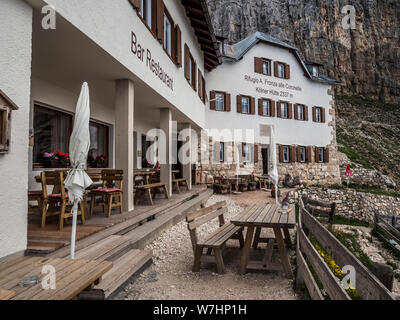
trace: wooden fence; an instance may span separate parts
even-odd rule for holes
[[[375,214],[374,220],[374,227],[378,234],[378,237],[396,252],[400,255],[400,231],[396,229],[396,221],[399,217],[394,217]]]
[[[297,263],[298,267],[297,280],[297,285],[304,282],[313,300],[323,300],[323,296],[310,270],[308,264],[310,264],[318,277],[324,288],[332,300],[352,300],[344,289],[340,281],[332,272],[315,248],[309,238],[311,234],[315,237],[324,249],[333,259],[340,268],[342,268],[347,265],[354,267],[356,274],[356,282],[355,286],[358,292],[364,300],[394,300],[393,295],[347,248],[335,238],[335,236],[328,230],[305,209],[302,199],[300,199],[300,203],[299,222],[297,236]]]

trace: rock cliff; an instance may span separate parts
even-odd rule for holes
[[[216,34],[227,37],[229,42],[236,42],[257,31],[264,32],[297,47],[304,59],[321,63],[325,65],[325,74],[340,80],[346,85],[335,90],[339,95],[360,94],[388,102],[400,103],[400,47],[399,43],[400,25],[400,0],[355,0],[350,2],[355,8],[356,22],[356,29],[346,29],[342,28],[342,21],[345,16],[342,12],[343,7],[350,3],[346,0],[207,0],[211,16]]]

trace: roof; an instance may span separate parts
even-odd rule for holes
[[[189,19],[200,46],[204,54],[204,64],[206,70],[209,71],[216,67],[218,65],[222,63],[222,58],[212,24],[207,5],[205,0],[181,0],[182,5],[186,10],[186,14]]]
[[[11,109],[16,110],[18,110],[19,109],[17,105],[0,89],[0,98],[4,99],[8,105],[9,105]]]
[[[303,69],[305,73],[305,76],[312,80],[317,82],[338,85],[342,83],[337,80],[321,75],[318,77],[314,77],[307,66],[308,62],[304,62],[300,56],[298,49],[282,41],[264,33],[260,32],[256,32],[237,43],[232,45],[226,45],[224,51],[225,54],[224,57],[227,61],[236,62],[243,58],[244,55],[260,42],[266,43],[286,49],[293,53]]]

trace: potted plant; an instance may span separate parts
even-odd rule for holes
[[[46,152],[42,155],[44,163],[45,168],[67,168],[69,165],[69,160],[70,156],[69,153],[62,152],[58,151],[57,153],[52,152],[50,153]]]
[[[106,168],[108,165],[108,157],[104,155],[100,155],[95,158],[92,163],[92,166],[98,168]]]

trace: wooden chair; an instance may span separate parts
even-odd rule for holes
[[[313,215],[326,215],[328,218],[328,222],[332,224],[333,223],[336,209],[336,204],[335,202],[331,203],[321,201],[309,198],[310,197],[303,196],[302,199],[303,202],[306,210]]]
[[[29,190],[28,193],[28,202],[37,202],[37,206],[29,206],[28,211],[29,209],[29,213],[37,213],[41,214],[42,212],[42,206],[43,192],[40,190]]]
[[[90,212],[91,217],[93,213],[93,209],[97,206],[103,206],[103,212],[104,214],[107,206],[107,214],[110,218],[112,208],[116,207],[120,208],[121,215],[123,211],[122,201],[122,197],[123,175],[123,170],[105,169],[101,172],[103,184],[102,187],[97,189],[90,190],[91,201]],[[101,197],[102,200],[100,202],[96,202],[96,197]]]
[[[187,180],[184,178],[176,178],[175,174],[176,173],[172,172],[172,182],[173,188],[174,186],[177,191],[177,193],[180,193],[180,186],[183,186],[187,189],[185,190],[189,190],[189,188]]]
[[[213,187],[214,193],[220,194],[231,193],[231,189],[232,187],[230,183],[226,178],[215,176],[214,179]]]
[[[64,183],[64,179],[65,171],[42,171],[41,174],[42,194],[43,194],[41,209],[42,209],[41,226],[43,229],[46,224],[46,218],[49,216],[59,215],[59,230],[63,230],[64,220],[72,216],[70,210],[67,213],[67,208],[69,209],[73,206],[68,204],[68,194],[65,189]],[[78,213],[81,217],[82,224],[86,223],[85,222],[85,212],[84,199],[80,204],[80,208],[78,209]],[[49,194],[47,190],[49,186],[53,186],[52,193]]]
[[[166,184],[164,183],[159,182],[157,183],[135,185],[135,191],[134,204],[136,205],[139,200],[139,199],[144,198],[146,195],[148,199],[150,204],[153,205],[153,200],[155,197],[157,192],[160,193],[164,194],[165,198],[169,200],[168,190],[167,192]]]
[[[235,239],[239,240],[241,248],[244,245],[243,228],[235,226],[230,223],[225,223],[224,215],[227,211],[226,202],[222,201],[215,204],[209,207],[205,208],[189,213],[186,217],[194,254],[194,259],[193,272],[199,272],[202,258],[207,258],[213,255],[216,263],[218,273],[222,274],[225,273],[225,268],[222,253],[226,243],[230,239]],[[210,221],[218,217],[219,219],[219,227],[216,231],[209,235],[203,241],[198,241],[197,228],[205,223]],[[206,253],[207,257],[203,257],[204,249],[208,249]]]

